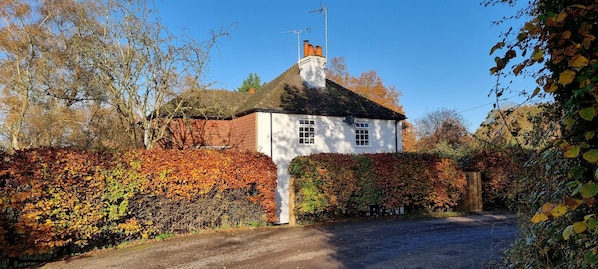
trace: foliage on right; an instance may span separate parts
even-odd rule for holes
[[[551,103],[515,106],[503,109],[494,109],[489,112],[486,119],[475,132],[475,138],[484,144],[484,146],[497,147],[515,147],[524,150],[540,150],[550,145],[550,142],[561,135],[559,125],[557,121],[553,120],[557,116]]]
[[[540,268],[585,268],[598,266],[598,221],[596,199],[598,192],[598,138],[596,133],[598,129],[598,47],[596,42],[598,14],[598,3],[594,0],[576,1],[534,0],[520,13],[531,18],[516,34],[514,39],[510,40],[508,35],[491,49],[491,54],[500,50],[504,55],[495,57],[496,65],[489,71],[500,78],[506,74],[523,75],[524,69],[533,72],[539,86],[530,95],[546,94],[554,97],[553,107],[557,112],[562,137],[553,141],[552,146],[540,151],[537,164],[544,168],[541,172],[528,177],[521,203],[527,206],[527,211],[523,210],[520,215],[528,220],[521,222],[522,236],[514,245],[507,258],[507,262],[513,267]],[[491,0],[485,4],[507,3],[514,4],[511,0]],[[518,62],[518,53],[524,58]]]

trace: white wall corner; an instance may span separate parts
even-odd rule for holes
[[[326,88],[326,67],[327,61],[325,57],[312,55],[302,58],[299,62],[300,74],[308,88]]]

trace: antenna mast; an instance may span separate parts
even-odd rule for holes
[[[318,12],[324,15],[325,19],[325,47],[326,45],[325,52],[325,56],[327,59],[328,55],[328,18],[327,13],[328,9],[322,2],[321,5],[322,7],[319,9],[313,10],[308,12],[311,13]]]
[[[291,33],[297,34],[297,58],[298,58],[297,62],[299,63],[300,59],[300,35],[303,31],[303,29],[298,29],[300,30],[294,30],[284,31],[280,33]],[[304,30],[310,31],[312,30],[308,27]]]

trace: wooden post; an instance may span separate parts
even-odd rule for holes
[[[288,187],[289,195],[289,199],[288,203],[289,207],[289,225],[296,225],[296,217],[294,213],[295,201],[295,195],[294,190],[295,192],[294,183],[294,178],[290,176],[289,181],[289,189]]]
[[[478,212],[483,210],[482,191],[481,176],[481,172],[466,172],[467,182],[467,187],[462,200],[459,207],[461,211],[468,212]]]
[[[481,178],[481,172],[475,172],[471,177],[473,182],[471,183],[476,185],[476,190],[478,191],[474,194],[476,198],[475,198],[477,202],[476,206],[474,209],[476,212],[483,211],[483,201],[482,194],[483,192]]]

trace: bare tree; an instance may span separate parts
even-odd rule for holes
[[[169,121],[181,106],[175,106],[164,113],[160,112],[164,104],[182,91],[182,77],[200,85],[209,59],[209,53],[220,37],[228,35],[224,31],[212,32],[208,40],[200,43],[188,36],[174,36],[161,23],[152,2],[135,0],[117,1],[102,0],[98,1],[30,1],[0,1],[0,12],[2,19],[0,26],[0,76],[2,133],[6,136],[10,149],[40,146],[63,146],[67,145],[88,146],[142,146],[150,148],[163,136]],[[163,117],[158,121],[150,117],[152,113]]]
[[[428,151],[436,149],[438,145],[447,146],[453,148],[457,148],[465,144],[468,133],[465,126],[463,117],[453,109],[442,108],[442,109],[428,113],[415,121],[415,130],[417,142],[416,145],[416,149],[422,151]]]
[[[3,115],[3,128],[7,135],[10,150],[20,149],[27,144],[24,133],[25,126],[30,112],[30,108],[38,103],[43,103],[43,96],[40,91],[41,74],[48,64],[44,56],[42,46],[46,41],[48,34],[43,25],[43,18],[32,13],[33,7],[27,3],[16,1],[2,1],[0,5],[0,14],[2,18],[0,30],[0,86],[2,91]]]
[[[115,108],[123,128],[128,135],[132,145],[142,140],[144,148],[150,148],[165,134],[166,126],[180,107],[180,103],[174,107],[167,116],[160,112],[162,106],[176,94],[181,92],[181,82],[183,78],[199,81],[204,73],[209,59],[209,52],[213,47],[219,37],[226,36],[225,32],[212,32],[211,38],[203,43],[199,43],[189,37],[180,38],[173,35],[160,23],[157,15],[149,2],[130,0],[119,2],[109,11],[105,38],[108,42],[103,49],[103,58],[98,62],[107,91],[109,103]],[[164,115],[160,120],[154,120],[151,115]]]

